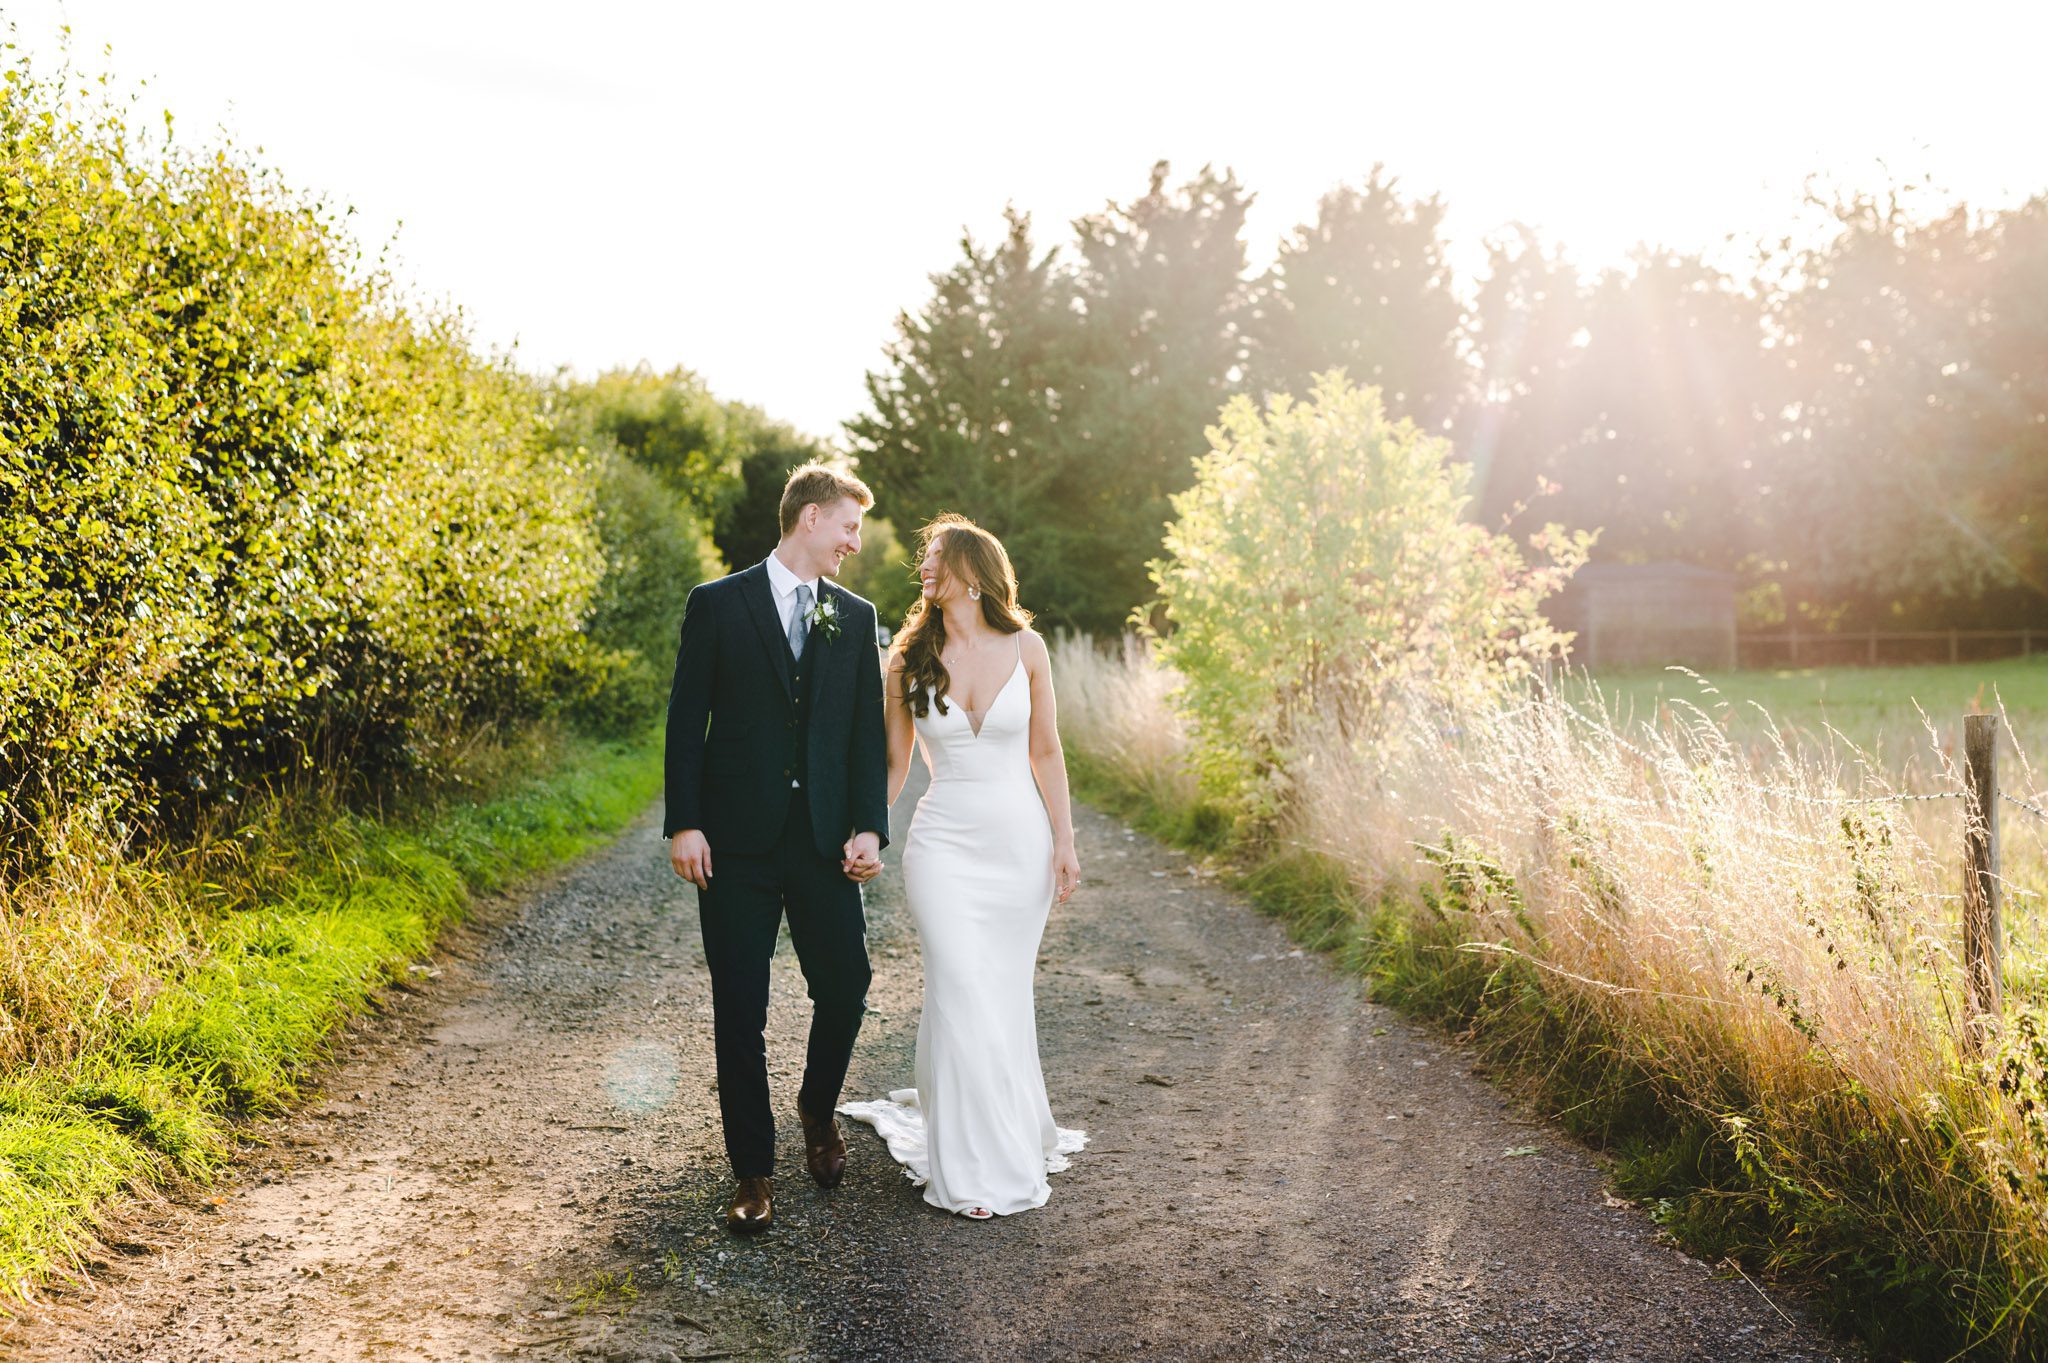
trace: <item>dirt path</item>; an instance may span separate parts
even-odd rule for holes
[[[708,997],[691,897],[667,870],[651,813],[610,848],[504,906],[347,1042],[302,1112],[258,1128],[235,1176],[216,1188],[135,1211],[114,1228],[93,1277],[0,1331],[0,1357],[102,1361],[568,1359],[1067,1359],[1818,1360],[1844,1356],[1786,1300],[1775,1303],[1664,1246],[1640,1211],[1608,1199],[1594,1158],[1518,1113],[1447,1044],[1374,1004],[1172,853],[1085,809],[1079,819],[1085,886],[1049,927],[1038,981],[1043,1059],[1057,1117],[1093,1137],[1044,1210],[979,1225],[926,1209],[869,1130],[853,1125],[847,1180],[828,1195],[805,1180],[791,1112],[806,1009],[789,952],[778,954],[769,1054],[783,1126],[777,1229],[751,1243],[726,1236],[719,1221],[727,1186],[711,1088]],[[920,988],[915,938],[892,866],[869,899],[877,980],[848,1095],[865,1097],[908,1084]]]

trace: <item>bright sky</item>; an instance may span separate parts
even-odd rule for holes
[[[461,303],[484,345],[512,345],[527,368],[688,365],[729,396],[828,436],[863,404],[862,372],[878,363],[897,310],[924,303],[928,276],[952,263],[962,227],[990,238],[1007,200],[1032,213],[1044,242],[1064,240],[1069,219],[1140,192],[1152,161],[1230,166],[1257,195],[1247,239],[1260,264],[1326,189],[1383,161],[1409,191],[1443,195],[1460,265],[1472,268],[1484,236],[1522,219],[1593,266],[1619,260],[1640,240],[1693,250],[1787,230],[1809,173],[1852,187],[1929,175],[1953,194],[1996,208],[2048,190],[2048,122],[2037,105],[2048,3],[1726,0],[1719,3],[1240,3],[776,4],[377,0],[0,0],[17,42],[50,68],[69,22],[75,61],[172,110],[187,145],[230,133],[299,186],[356,209],[355,230],[372,255],[395,231],[398,272],[422,293]]]

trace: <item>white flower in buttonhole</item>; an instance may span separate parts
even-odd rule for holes
[[[638,1115],[654,1111],[666,1105],[674,1095],[677,1083],[678,1069],[672,1047],[656,1042],[638,1042],[621,1048],[606,1061],[603,1079],[604,1092],[614,1106],[625,1112]]]
[[[821,632],[828,642],[836,641],[841,630],[838,609],[835,600],[822,594],[808,613],[807,618],[811,627]]]

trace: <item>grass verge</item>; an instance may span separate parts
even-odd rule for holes
[[[1063,641],[1056,655],[1075,792],[1158,837],[1218,855],[1234,883],[1302,942],[1370,981],[1375,998],[1446,1027],[1540,1110],[1613,1156],[1615,1183],[1698,1256],[1806,1288],[1837,1327],[1867,1340],[1878,1358],[2048,1357],[2048,1002],[2039,897],[2047,883],[2032,825],[2007,820],[2008,947],[2003,1018],[1974,1017],[1962,988],[1959,848],[1963,823],[1945,718],[1900,765],[1857,747],[1883,736],[1875,709],[1852,722],[1852,697],[1922,723],[1884,678],[1770,678],[1788,702],[1828,681],[1828,706],[1794,720],[1812,736],[1779,738],[1767,716],[1745,705],[1759,680],[1751,673],[1659,698],[1646,726],[1613,718],[1585,688],[1481,714],[1407,714],[1369,749],[1305,740],[1284,819],[1252,830],[1205,802],[1189,768],[1193,745],[1170,703],[1173,681],[1142,654]],[[1957,672],[1922,679],[1942,704],[2003,701],[2022,741],[2040,731],[2035,671],[1986,679]],[[2017,753],[2013,773],[2033,792],[2032,771]]]
[[[1133,789],[1084,759],[1074,764],[1076,796],[1184,849],[1218,855],[1228,884],[1282,924],[1293,940],[1370,982],[1372,997],[1413,1017],[1442,1026],[1546,1117],[1610,1156],[1615,1189],[1638,1202],[1690,1252],[1710,1263],[1736,1261],[1783,1275],[1814,1292],[1833,1326],[1870,1342],[1880,1358],[1923,1359],[1977,1356],[1987,1340],[1981,1323],[1957,1319],[1951,1270],[1901,1251],[1928,1227],[1889,1226],[1864,1203],[1782,1177],[1766,1145],[1638,1059],[1634,1048],[1552,990],[1527,958],[1473,953],[1432,895],[1420,915],[1409,905],[1366,899],[1348,867],[1316,850],[1256,846],[1213,835],[1213,821]],[[1924,1209],[1908,1187],[1878,1204],[1900,1217]],[[1975,1294],[2018,1300],[2026,1285],[1978,1283]],[[1454,869],[1443,892],[1454,897],[1472,892]],[[1868,1171],[1874,1179],[1888,1178],[1879,1150]],[[2018,1356],[2001,1345],[1981,1350],[1983,1357]],[[1987,1256],[1981,1268],[1994,1275],[2000,1266]]]
[[[534,871],[568,862],[615,834],[660,792],[659,736],[620,742],[555,736],[524,742],[509,759],[501,752],[480,798],[425,800],[384,816],[351,813],[320,797],[275,798],[207,846],[137,852],[115,875],[88,849],[32,884],[7,886],[9,935],[0,945],[0,1001],[12,1063],[0,1085],[0,1293],[19,1298],[81,1254],[100,1211],[130,1185],[209,1177],[229,1158],[234,1120],[283,1107],[337,1025],[432,944],[478,893],[499,889]],[[84,983],[49,978],[80,965],[82,951],[99,970]],[[80,920],[99,928],[78,945]]]

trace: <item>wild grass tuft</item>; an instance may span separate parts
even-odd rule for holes
[[[622,1271],[606,1269],[594,1272],[571,1284],[557,1284],[557,1294],[570,1302],[574,1313],[580,1315],[603,1309],[614,1302],[624,1306],[637,1299],[640,1290],[634,1281],[634,1270],[629,1268]]]

